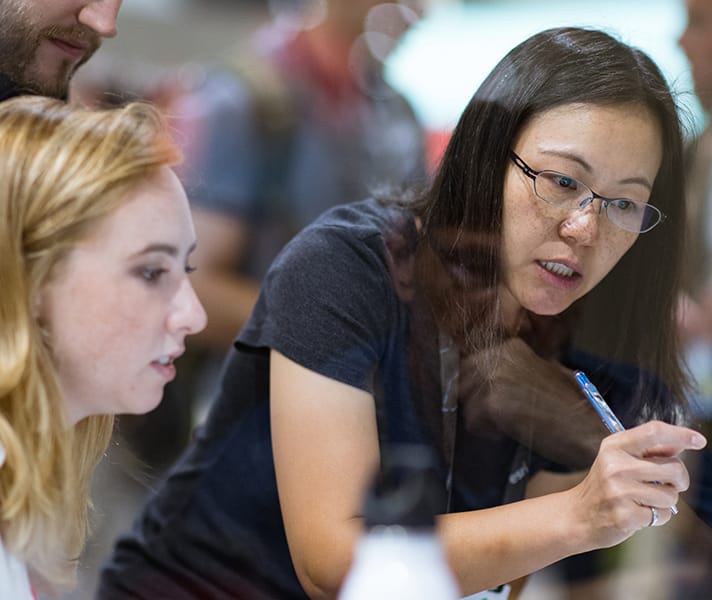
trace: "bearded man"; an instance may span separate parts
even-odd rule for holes
[[[0,0],[0,100],[22,94],[35,94],[66,98],[71,79],[77,69],[91,57],[101,45],[102,38],[110,38],[116,36],[116,21],[122,0]]]

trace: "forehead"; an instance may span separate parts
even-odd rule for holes
[[[173,246],[183,255],[195,243],[195,233],[185,192],[172,170],[163,166],[159,171],[148,178],[120,193],[116,207],[92,227],[87,237],[78,243],[78,247],[100,255],[114,255],[118,257],[126,257],[151,244],[161,244]]]
[[[523,127],[513,147],[533,168],[558,170],[567,169],[575,162],[598,179],[597,184],[643,177],[650,182],[654,181],[663,157],[662,132],[658,121],[647,108],[640,105],[616,105],[570,104],[550,109],[535,116]]]
[[[606,105],[574,103],[554,107],[536,114],[523,125],[517,137],[521,139],[527,139],[533,136],[538,139],[561,139],[577,141],[584,145],[588,139],[607,139],[612,143],[625,140],[631,129],[647,137],[660,137],[661,133],[658,119],[647,107],[637,104],[620,104]]]

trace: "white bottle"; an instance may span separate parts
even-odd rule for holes
[[[435,529],[435,514],[442,509],[442,485],[437,479],[429,451],[418,446],[399,447],[384,453],[384,471],[366,496],[365,511],[366,531],[356,547],[353,564],[342,587],[338,600],[457,600],[460,596],[457,584],[447,564],[444,551]]]

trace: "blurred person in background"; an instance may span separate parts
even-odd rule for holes
[[[191,200],[197,230],[206,243],[199,249],[201,272],[195,283],[210,317],[207,329],[192,343],[222,357],[253,309],[264,272],[281,248],[293,235],[327,208],[367,196],[374,187],[385,183],[411,184],[425,181],[424,135],[409,103],[383,79],[383,57],[375,58],[368,26],[377,26],[398,37],[417,15],[404,5],[398,10],[371,12],[378,0],[305,0],[297,2],[273,2],[274,18],[247,43],[238,45],[223,67],[215,70],[172,111],[186,126],[186,161],[181,172]]]
[[[712,128],[708,125],[701,134],[691,141],[687,148],[688,170],[688,258],[684,272],[685,295],[681,304],[681,334],[689,349],[691,365],[698,381],[700,402],[698,408],[707,419],[712,419]],[[680,38],[679,43],[689,60],[697,98],[708,117],[712,106],[712,0],[686,0],[688,18],[686,27]]]
[[[55,593],[74,583],[78,560],[88,532],[90,479],[110,440],[114,413],[146,413],[161,401],[164,385],[175,376],[174,360],[183,352],[185,337],[205,327],[205,314],[188,279],[190,255],[196,243],[187,197],[172,168],[180,155],[156,109],[146,104],[134,104],[112,111],[84,111],[55,98],[22,96],[0,102],[0,316],[0,599],[30,600],[35,592]]]
[[[79,67],[92,57],[101,44],[102,38],[110,38],[116,35],[116,21],[122,0],[1,0],[0,5],[0,100],[21,94],[37,94],[66,99],[71,78]]]
[[[688,478],[680,452],[705,445],[704,436],[674,423],[685,423],[687,383],[676,341],[676,297],[685,222],[682,137],[676,106],[663,75],[647,55],[596,29],[560,28],[534,35],[507,54],[475,93],[461,117],[432,185],[412,196],[381,196],[330,209],[288,243],[265,277],[258,303],[228,356],[218,397],[190,448],[140,514],[131,533],[121,537],[102,575],[100,600],[335,598],[363,528],[362,493],[390,443],[427,444],[438,457],[442,492],[440,531],[464,596],[511,581],[572,554],[619,544],[641,529],[667,524]],[[572,371],[578,367],[587,371],[628,429],[609,436],[577,386]]]
[[[680,332],[688,364],[696,384],[691,403],[698,428],[709,436],[712,432],[712,126],[708,123],[712,111],[712,0],[685,0],[687,19],[686,26],[679,39],[679,44],[689,61],[695,94],[707,118],[705,128],[687,144],[686,152],[688,225],[687,230],[687,254],[683,270],[683,292],[680,303]],[[693,598],[709,597],[712,589],[712,576],[709,572],[709,565],[712,558],[712,537],[709,526],[712,522],[712,453],[708,449],[688,459],[692,479],[690,493],[694,498],[693,503],[705,509],[699,515],[708,526],[701,525],[694,517],[680,521],[679,528],[682,532],[682,542],[678,550],[685,561],[695,566],[702,575],[681,580],[675,591],[676,597]]]
[[[180,174],[190,198],[197,232],[202,241],[195,260],[201,265],[193,281],[209,316],[207,329],[191,341],[178,379],[165,390],[170,401],[162,404],[154,415],[122,419],[118,427],[140,457],[159,472],[172,462],[187,442],[194,423],[199,422],[214,391],[222,359],[255,305],[263,275],[273,259],[292,236],[327,208],[364,197],[381,184],[414,185],[426,181],[424,134],[409,103],[383,78],[383,63],[394,44],[421,14],[416,6],[390,4],[382,6],[379,0],[272,0],[273,17],[250,39],[237,44],[220,63],[208,66],[196,84],[166,107],[186,155]]]
[[[209,72],[197,87],[170,108],[176,127],[184,129],[186,159],[181,172],[191,200],[197,229],[205,241],[198,254],[202,269],[195,283],[210,316],[210,324],[195,341],[224,353],[249,315],[256,300],[261,279],[277,253],[294,234],[328,208],[364,197],[378,185],[424,183],[424,143],[421,128],[408,102],[383,79],[383,59],[375,58],[370,28],[376,26],[397,36],[418,16],[405,6],[378,11],[379,0],[272,0],[274,18],[247,43],[239,44],[221,67]]]

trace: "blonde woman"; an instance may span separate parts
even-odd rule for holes
[[[206,316],[188,278],[195,235],[185,193],[170,167],[180,158],[155,109],[138,102],[113,111],[90,111],[42,97],[20,97],[0,105],[0,397],[0,598],[31,599],[36,590],[51,593],[71,584],[87,533],[89,481],[113,430],[111,413],[145,413],[159,404],[165,384],[175,376],[174,360],[183,352],[185,337],[204,328]]]

